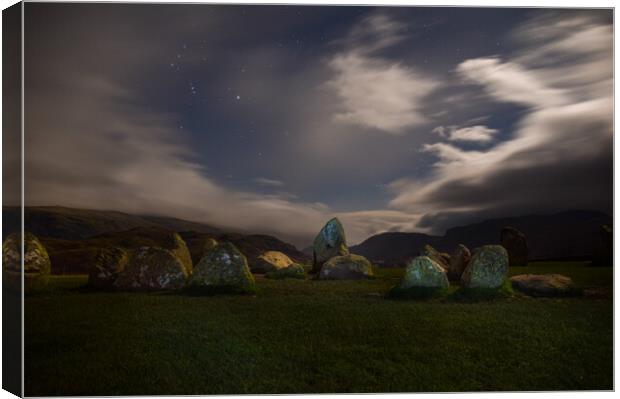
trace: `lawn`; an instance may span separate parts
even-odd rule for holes
[[[342,282],[256,279],[260,290],[256,296],[227,296],[199,297],[168,293],[89,293],[80,288],[87,280],[81,276],[54,277],[49,288],[26,299],[25,312],[25,387],[27,396],[62,395],[103,395],[386,392],[613,389],[613,304],[611,299],[579,298],[535,299],[518,295],[512,298],[476,303],[460,303],[449,298],[420,301],[387,300],[383,296],[402,274],[402,269],[381,270],[376,280]],[[586,268],[583,263],[541,263],[512,270],[510,274],[538,272],[567,274],[582,286],[612,286],[612,268]]]

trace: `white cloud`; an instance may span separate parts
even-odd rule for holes
[[[393,185],[396,194],[390,204],[393,209],[407,210],[429,214],[446,213],[476,214],[490,211],[519,212],[535,209],[557,210],[558,206],[567,207],[605,209],[610,206],[612,185],[611,174],[611,153],[613,104],[611,67],[612,61],[611,31],[610,26],[580,19],[568,21],[562,18],[551,18],[546,24],[554,26],[554,35],[534,34],[523,28],[516,33],[523,33],[523,49],[515,57],[515,61],[496,58],[482,58],[465,61],[458,66],[457,72],[471,82],[477,83],[491,96],[501,102],[516,103],[527,107],[524,115],[516,124],[516,129],[510,139],[483,151],[467,151],[446,143],[427,144],[422,150],[437,154],[438,160],[433,174],[424,182],[397,181]],[[550,52],[541,48],[560,52],[555,62],[530,56],[538,51],[538,57],[546,57]],[[441,127],[435,131],[449,140],[456,127]]]
[[[255,179],[254,178],[254,182],[260,185],[275,187],[280,187],[285,186],[283,182],[279,180],[260,177]]]
[[[433,129],[433,132],[450,141],[478,142],[483,143],[491,142],[498,131],[497,129],[492,129],[483,125],[478,125],[463,127],[459,127],[455,125],[448,126],[439,126]]]
[[[346,49],[330,58],[327,64],[334,74],[326,84],[333,89],[342,102],[341,107],[334,115],[335,121],[377,129],[389,134],[403,134],[405,129],[425,123],[427,119],[421,110],[424,98],[439,86],[439,82],[402,63],[390,61],[377,55],[377,52],[403,40],[407,37],[402,32],[404,25],[389,18],[381,13],[364,20],[352,30],[344,41]]]

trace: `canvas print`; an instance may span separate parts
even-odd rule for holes
[[[4,388],[23,396],[82,396],[613,390],[613,9],[121,3],[26,3],[4,10],[4,112],[3,239]]]

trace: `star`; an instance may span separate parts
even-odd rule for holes
[[[241,98],[238,94],[236,97],[237,100],[240,100]]]

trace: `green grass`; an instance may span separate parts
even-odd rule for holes
[[[613,302],[608,299],[572,298],[540,299],[518,296],[473,304],[444,299],[388,301],[384,295],[399,281],[403,269],[378,269],[376,279],[360,281],[274,280],[257,277],[258,294],[251,296],[192,296],[169,293],[89,293],[80,288],[87,280],[82,277],[53,277],[50,288],[26,299],[25,372],[26,396],[58,395],[211,394],[342,392],[382,392],[613,389]],[[611,281],[611,268],[589,269],[580,264],[549,264],[511,270],[511,274],[560,270],[580,284],[606,283]]]

